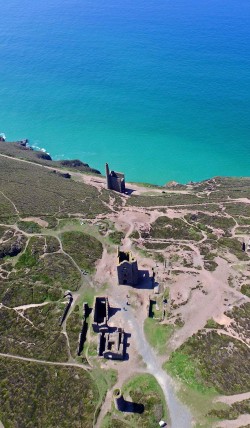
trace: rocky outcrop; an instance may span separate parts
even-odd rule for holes
[[[39,151],[39,152],[36,153],[37,158],[46,160],[51,161],[52,161],[52,159],[50,155],[48,153]]]
[[[63,178],[70,179],[71,177],[72,176],[68,173],[64,173],[56,170],[53,170],[52,173],[56,174],[61,177]]]
[[[75,159],[71,160],[64,160],[58,161],[58,165],[59,163],[61,166],[69,168],[78,170],[79,171],[86,171],[91,172],[97,174],[101,174],[99,170],[94,169],[90,167],[89,166],[88,164],[83,162],[78,159]]]
[[[13,237],[7,241],[2,242],[0,245],[0,259],[4,258],[6,256],[13,257],[17,255],[23,250],[25,245],[26,239],[23,235],[19,234],[18,234]]]

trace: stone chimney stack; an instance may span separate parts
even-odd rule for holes
[[[109,168],[108,163],[106,163],[105,166],[106,177],[107,189],[110,189],[111,188],[110,183]]]

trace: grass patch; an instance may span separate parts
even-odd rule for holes
[[[60,246],[59,242],[57,238],[53,236],[46,236],[45,239],[45,248],[47,253],[51,253],[58,252],[60,250]]]
[[[10,307],[33,303],[41,303],[48,299],[53,301],[61,298],[63,290],[71,288],[71,291],[75,291],[81,286],[81,277],[80,273],[72,261],[67,255],[60,253],[54,253],[44,254],[47,245],[47,251],[53,251],[58,249],[58,241],[53,237],[31,237],[25,252],[20,256],[13,269],[6,280],[0,278],[0,298],[3,304]]]
[[[154,376],[147,374],[143,374],[139,375],[136,375],[123,385],[122,390],[123,395],[124,393],[124,398],[130,400],[135,403],[144,405],[144,412],[141,414],[137,414],[127,415],[126,420],[133,426],[139,426],[144,428],[149,427],[155,427],[161,419],[167,419],[167,412],[166,405],[162,389],[159,385]]]
[[[161,419],[167,420],[167,412],[166,405],[162,389],[161,388],[156,380],[152,375],[146,374],[142,374],[134,376],[123,385],[122,392],[125,400],[145,406],[142,414],[134,413],[125,413],[116,411],[113,404],[112,411],[107,414],[104,419],[101,426],[103,428],[124,428],[130,427],[134,428],[139,427],[145,428],[156,427]]]
[[[33,254],[29,248],[19,257],[15,267],[18,269],[25,268],[30,268],[35,266],[36,265],[37,265],[39,258],[37,254]]]
[[[171,356],[169,360],[164,364],[164,368],[167,372],[183,381],[185,384],[199,392],[205,393],[209,391],[208,387],[206,387],[202,381],[201,375],[199,370],[195,362],[192,357],[179,351],[175,351]]]
[[[223,326],[212,319],[208,319],[210,320],[207,320],[207,322],[205,326],[205,328],[215,329],[219,329],[223,328]]]
[[[140,238],[140,234],[139,233],[137,230],[134,230],[130,235],[130,239],[133,239],[138,240]]]
[[[144,324],[144,330],[146,338],[151,346],[160,354],[164,354],[165,351],[166,353],[166,347],[167,343],[171,336],[173,332],[174,328],[172,325],[160,324],[157,320],[150,318],[146,318]]]
[[[227,311],[225,314],[229,317],[233,319],[233,321],[230,325],[236,332],[241,337],[250,339],[250,303],[248,302],[238,307],[234,307],[231,311]]]

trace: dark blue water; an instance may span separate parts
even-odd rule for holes
[[[88,1],[84,0],[54,0],[43,2],[36,0],[9,0],[1,5],[0,68],[0,132],[5,132],[9,140],[28,138],[32,144],[47,149],[53,157],[79,158],[102,170],[106,161],[115,169],[124,171],[128,180],[162,183],[171,180],[183,182],[202,179],[217,175],[249,175],[250,125],[250,0],[125,0]]]

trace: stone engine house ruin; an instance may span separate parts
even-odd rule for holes
[[[137,261],[133,256],[131,252],[132,251],[127,252],[121,251],[118,247],[117,254],[117,266],[118,284],[121,285],[130,285],[134,286],[137,285],[139,277],[139,273],[138,268]]]
[[[110,171],[109,168],[108,164],[106,162],[105,168],[106,172],[107,188],[107,189],[116,191],[121,193],[125,193],[125,177],[123,173],[116,172],[114,171]]]

